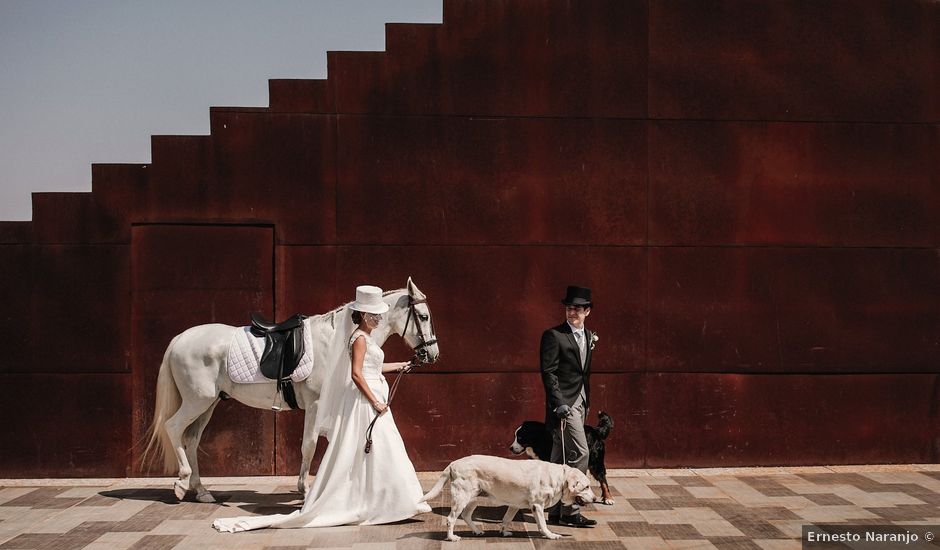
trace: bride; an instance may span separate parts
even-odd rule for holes
[[[384,351],[371,338],[371,333],[382,323],[382,315],[390,308],[382,299],[382,290],[374,286],[359,286],[356,290],[356,301],[342,311],[337,326],[337,338],[342,338],[342,346],[332,345],[329,361],[314,428],[316,432],[327,437],[329,444],[313,483],[308,490],[302,508],[290,514],[225,518],[215,520],[213,527],[222,532],[235,532],[269,527],[293,528],[380,524],[399,521],[431,510],[426,503],[420,502],[423,492],[387,402],[389,387],[382,373],[407,369],[408,362],[384,363]],[[366,432],[374,418],[371,449],[366,453]],[[356,330],[347,336],[355,324]]]

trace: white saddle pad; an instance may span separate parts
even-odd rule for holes
[[[272,381],[264,376],[260,371],[260,359],[264,349],[264,338],[255,337],[250,331],[250,327],[246,326],[234,329],[227,360],[227,370],[232,381],[238,383],[271,383]],[[309,330],[304,330],[304,353],[298,366],[290,377],[293,382],[300,382],[307,378],[312,371],[313,367],[312,338]]]

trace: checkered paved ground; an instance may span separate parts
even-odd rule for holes
[[[477,513],[488,532],[481,538],[473,537],[461,520],[457,533],[467,538],[458,543],[443,542],[444,520],[449,499],[446,493],[433,502],[433,512],[393,525],[290,530],[269,530],[223,535],[210,528],[213,517],[289,512],[301,504],[301,495],[292,491],[293,478],[210,478],[207,484],[221,504],[177,503],[167,479],[77,480],[0,480],[0,549],[174,549],[251,548],[277,550],[312,548],[476,548],[521,550],[532,547],[558,549],[693,548],[798,549],[802,524],[940,524],[940,465],[908,466],[695,470],[618,470],[610,480],[616,505],[595,505],[585,508],[585,515],[599,521],[595,529],[552,528],[566,537],[552,542],[540,537],[530,513],[520,514],[513,526],[515,537],[503,539],[497,532],[501,509],[481,508]],[[422,485],[428,489],[436,479],[436,473],[421,473]]]

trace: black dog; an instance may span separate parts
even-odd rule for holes
[[[589,450],[588,469],[595,479],[600,483],[602,492],[601,499],[604,504],[613,505],[613,501],[610,497],[610,492],[606,476],[606,467],[604,463],[605,451],[605,446],[604,442],[613,426],[613,421],[607,413],[602,411],[598,413],[599,423],[597,427],[585,425],[585,432]],[[543,422],[525,421],[515,430],[515,438],[510,448],[511,452],[517,455],[525,453],[531,458],[547,461],[551,459],[552,443],[552,437]]]

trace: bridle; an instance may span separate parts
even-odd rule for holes
[[[419,341],[412,349],[415,353],[415,358],[422,363],[427,363],[427,348],[438,343],[438,341],[432,330],[429,340],[425,334],[421,323],[415,320],[417,336]],[[417,299],[409,296],[408,315],[400,337],[404,338],[412,317],[418,317],[415,306],[418,304],[426,303],[426,298]]]
[[[421,323],[417,320],[418,314],[415,305],[427,302],[426,298],[416,299],[409,295],[408,315],[400,337],[404,338],[413,315],[416,319],[415,324],[419,342],[412,348],[416,355],[411,360],[407,369],[400,371],[390,389],[386,405],[390,406],[399,384],[405,375],[414,367],[420,364],[427,363],[428,347],[435,345],[438,341],[432,330],[429,338],[425,334]],[[372,434],[374,426],[380,415],[378,412],[370,423],[366,433],[366,443],[364,449],[365,454],[370,453],[372,445]]]

